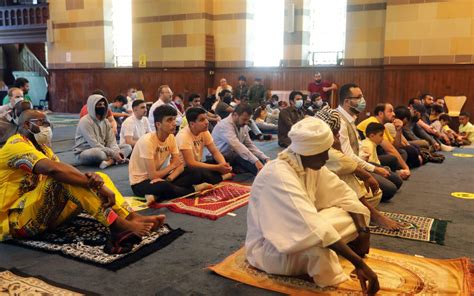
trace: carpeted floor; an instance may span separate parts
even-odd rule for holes
[[[246,206],[235,211],[236,217],[225,216],[216,221],[171,212],[165,209],[146,209],[150,213],[163,213],[167,215],[167,222],[173,227],[189,231],[168,247],[148,256],[141,260],[116,272],[109,271],[62,257],[6,244],[0,244],[0,268],[16,268],[26,273],[41,275],[56,282],[106,295],[231,295],[277,295],[279,294],[248,286],[220,277],[205,269],[208,265],[218,263],[243,245],[246,231]],[[444,246],[430,243],[373,235],[372,244],[375,248],[413,255],[415,254],[433,258],[454,258],[464,256],[474,258],[474,225],[473,220],[474,200],[451,198],[450,193],[455,191],[474,192],[474,158],[458,158],[445,153],[447,159],[444,164],[429,164],[413,171],[413,175],[404,185],[393,201],[380,207],[384,211],[431,217],[452,221],[448,226]],[[59,154],[62,159],[74,159],[68,150],[72,148],[75,128],[71,126],[54,128],[54,151],[66,151]],[[128,166],[114,166],[104,171],[110,176],[124,195],[133,195],[128,182]],[[256,143],[273,159],[280,150],[275,141]],[[474,149],[456,149],[455,152],[474,153]],[[249,181],[249,176],[238,176],[238,182]],[[94,168],[78,167],[83,171],[94,171]]]

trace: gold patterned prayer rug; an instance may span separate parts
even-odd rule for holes
[[[396,231],[375,226],[371,227],[371,233],[376,234],[415,240],[436,243],[443,246],[448,222],[449,221],[425,217],[397,213],[381,212],[384,215],[403,224],[403,229]]]
[[[380,287],[379,295],[469,295],[473,292],[471,283],[473,276],[471,269],[472,265],[468,258],[449,259],[447,260],[423,258],[375,249],[371,249],[365,260],[378,276]],[[362,295],[358,279],[350,273],[355,269],[351,263],[340,257],[340,262],[346,274],[351,275],[349,280],[336,287],[319,288],[313,281],[299,277],[280,276],[268,274],[249,265],[244,254],[246,249],[242,248],[235,253],[225,259],[219,264],[209,267],[209,269],[224,277],[253,286],[290,295],[302,296],[307,295]]]
[[[81,215],[50,232],[46,232],[38,236],[34,239],[22,240],[16,239],[5,242],[42,251],[59,254],[68,258],[91,264],[111,270],[117,270],[137,261],[146,256],[165,247],[186,232],[180,229],[172,229],[169,225],[165,224],[133,246],[130,246],[130,251],[123,254],[109,254],[104,251],[104,247],[108,241],[110,233],[107,228],[95,220],[86,215]]]
[[[8,270],[0,268],[0,295],[27,295],[31,296],[40,295],[53,295],[66,296],[89,295],[98,295],[98,294],[74,288],[61,284],[56,283],[42,277],[34,277],[26,274],[15,269]]]
[[[251,186],[244,185],[233,182],[222,182],[219,184],[214,186],[214,188],[199,193],[162,202],[151,205],[154,208],[167,208],[171,211],[215,220],[247,204],[249,200]]]

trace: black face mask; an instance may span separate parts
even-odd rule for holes
[[[96,107],[95,109],[96,115],[101,116],[101,117],[105,115],[106,113],[106,109],[107,111],[106,107]]]
[[[318,79],[314,81],[319,84],[320,82],[321,84],[321,79]]]

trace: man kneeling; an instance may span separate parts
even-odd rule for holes
[[[372,294],[379,289],[377,276],[361,259],[369,250],[369,233],[367,225],[370,219],[369,210],[359,202],[354,191],[324,166],[328,158],[328,151],[333,143],[333,135],[328,126],[319,119],[308,117],[293,125],[288,135],[292,141],[289,148],[280,153],[277,159],[268,163],[257,176],[252,187],[247,217],[246,256],[251,265],[268,273],[292,276],[303,275],[310,275],[316,284],[322,287],[340,284],[348,279],[339,263],[336,253],[347,259],[355,266],[357,275],[365,292]]]
[[[98,173],[82,173],[72,166],[60,162],[58,158],[46,144],[52,136],[50,124],[43,113],[33,110],[26,110],[19,116],[18,133],[10,137],[0,152],[0,241],[12,238],[25,239],[31,238],[47,230],[53,229],[82,211],[86,212],[104,225],[109,227],[112,234],[112,244],[104,250],[109,253],[122,253],[131,251],[120,244],[147,235],[150,230],[158,228],[165,219],[165,215],[153,216],[141,216],[132,210],[107,175]]]

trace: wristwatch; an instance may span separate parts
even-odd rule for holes
[[[370,233],[370,231],[369,227],[365,226],[366,227],[362,227],[358,229],[358,233],[364,232],[366,233]]]

